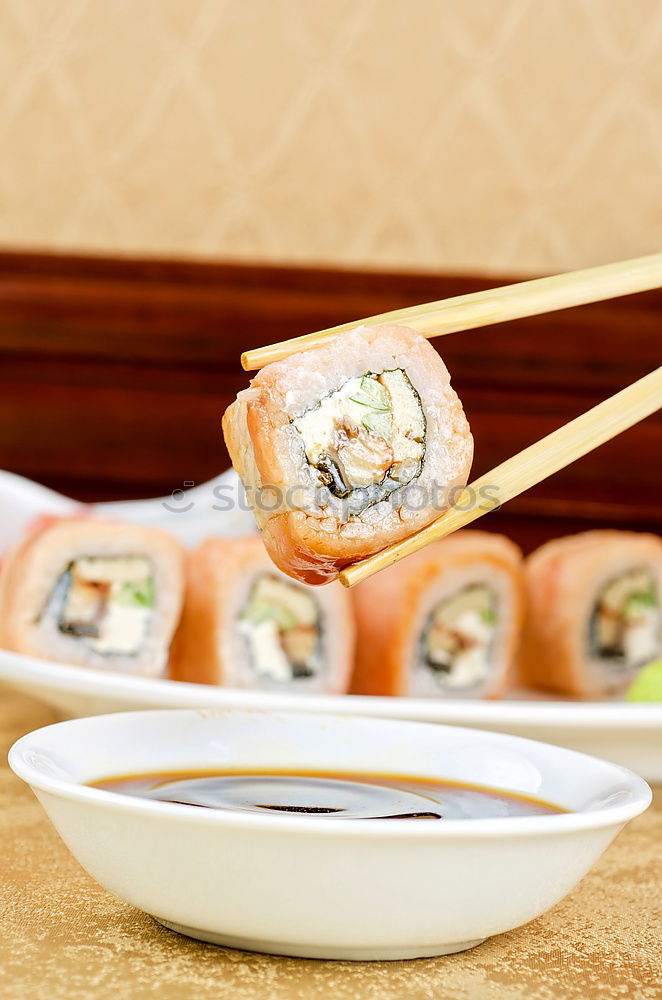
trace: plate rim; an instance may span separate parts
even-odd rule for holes
[[[293,693],[223,687],[161,678],[138,677],[49,661],[0,648],[0,681],[25,692],[29,687],[34,693],[45,688],[79,696],[91,696],[137,700],[143,708],[153,707],[155,700],[163,707],[199,708],[204,703],[209,707],[254,707],[257,701],[263,709],[266,698],[273,709],[359,715],[454,724],[484,725],[573,728],[590,729],[596,728],[662,730],[662,703],[645,703],[509,699],[500,700],[413,698],[406,697]]]

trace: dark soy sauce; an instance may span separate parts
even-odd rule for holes
[[[131,796],[211,809],[272,815],[294,815],[313,820],[319,818],[339,820],[366,819],[403,819],[430,820],[555,815],[565,810],[540,800],[508,792],[461,784],[408,776],[337,772],[235,771],[226,770],[144,774],[111,777],[91,783],[91,787]]]

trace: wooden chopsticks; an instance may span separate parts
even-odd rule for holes
[[[427,338],[480,327],[662,287],[662,252],[612,264],[537,279],[389,312],[246,352],[241,357],[242,366],[247,371],[259,369],[294,353],[316,347],[357,326],[399,323],[414,328]],[[450,510],[418,533],[366,559],[345,568],[340,574],[341,583],[350,587],[430,543],[466,526],[494,507],[476,500],[487,485],[500,506],[662,407],[662,371],[661,367],[506,461],[467,487]]]
[[[488,511],[482,499],[481,488],[491,486],[490,494],[502,504],[522,493],[662,407],[662,366],[509,459],[467,487],[450,510],[416,534],[344,569],[340,574],[340,580],[346,587],[350,587],[429,544],[471,523]]]
[[[265,347],[244,352],[240,358],[245,371],[256,370],[294,353],[316,347],[359,325],[376,325],[384,323],[398,323],[415,329],[428,338],[503,322],[662,287],[662,252],[651,255],[592,268],[532,280],[393,311],[348,323]]]

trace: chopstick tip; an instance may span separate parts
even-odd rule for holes
[[[340,582],[344,587],[349,589],[355,586],[364,579],[376,572],[376,568],[374,568],[370,556],[357,562],[349,565],[340,571],[338,578]]]

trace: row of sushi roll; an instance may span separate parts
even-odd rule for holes
[[[257,535],[234,539],[209,538],[191,553],[160,529],[85,517],[43,523],[7,555],[0,577],[0,646],[23,654],[86,667],[139,675],[268,690],[454,698],[503,696],[517,683],[579,697],[600,698],[624,692],[644,665],[662,654],[662,539],[654,535],[622,531],[592,531],[548,542],[526,559],[512,540],[487,532],[466,529],[431,545],[347,592],[337,581],[324,587],[304,585],[277,570]]]
[[[44,522],[7,555],[0,576],[0,647],[28,655],[96,669],[238,687],[342,693],[349,688],[354,646],[354,618],[349,596],[340,584],[320,589],[303,586],[281,573],[270,560],[258,534],[236,539],[209,538],[191,553],[165,531],[152,527],[80,517]]]

